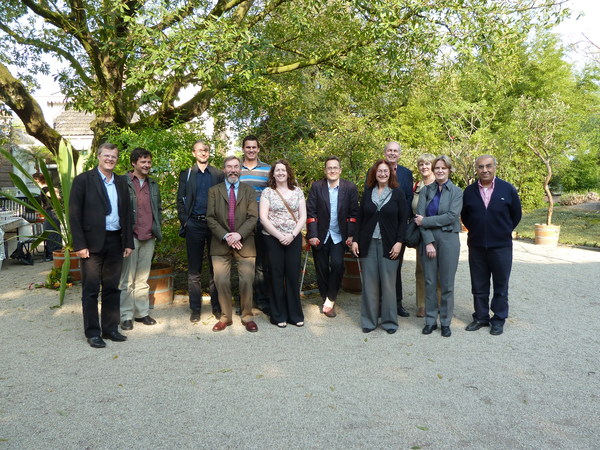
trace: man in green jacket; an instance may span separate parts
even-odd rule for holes
[[[157,323],[149,314],[149,286],[147,282],[150,272],[155,243],[162,239],[161,229],[162,211],[160,194],[158,184],[148,175],[152,165],[152,153],[144,148],[135,148],[130,155],[130,161],[134,169],[126,174],[132,215],[132,221],[135,247],[129,258],[124,259],[121,275],[120,284],[121,293],[120,298],[121,326],[122,330],[133,330],[133,320],[148,325],[153,325]]]

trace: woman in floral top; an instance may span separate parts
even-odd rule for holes
[[[259,214],[264,233],[267,237],[265,242],[268,251],[271,269],[272,289],[272,295],[270,300],[271,314],[271,322],[283,329],[289,323],[300,327],[304,325],[304,317],[300,300],[299,281],[301,266],[301,248],[302,244],[301,231],[306,221],[306,208],[304,196],[300,188],[296,184],[294,174],[287,160],[278,160],[271,168],[267,185],[261,196]]]

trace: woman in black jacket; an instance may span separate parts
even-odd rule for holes
[[[394,169],[387,161],[380,159],[369,170],[366,186],[359,209],[358,222],[358,232],[352,244],[352,253],[361,260],[362,272],[361,326],[364,333],[370,332],[377,327],[379,317],[381,317],[381,325],[390,335],[398,330],[396,295],[396,276],[401,248],[406,229],[408,210],[403,192],[399,189]]]

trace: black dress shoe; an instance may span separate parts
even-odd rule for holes
[[[422,334],[428,335],[432,333],[433,331],[437,329],[437,324],[432,324],[434,325],[425,325],[423,329],[422,330]]]
[[[151,317],[148,315],[142,318],[135,318],[134,320],[137,322],[144,323],[142,324],[149,325],[154,325],[156,324],[156,320]]]
[[[386,331],[388,334],[392,334],[396,333],[397,329],[386,329]]]
[[[117,331],[110,331],[112,332],[104,333],[102,334],[102,338],[111,340],[117,342],[122,342],[127,340],[127,336],[126,336],[122,334]]]
[[[451,331],[450,326],[441,326],[441,333],[442,337],[450,337],[451,335]]]
[[[491,327],[490,334],[495,336],[500,335],[503,333],[503,324],[499,323],[493,323]]]
[[[482,322],[475,320],[474,320],[464,329],[467,331],[476,331],[483,327],[485,327],[489,326],[489,322]]]
[[[105,348],[106,344],[103,339],[99,336],[95,336],[93,337],[87,338],[87,341],[90,346],[94,348]]]
[[[190,317],[190,320],[192,323],[196,323],[200,321],[200,311],[194,310],[193,310]]]
[[[402,317],[409,317],[410,315],[403,306],[399,306],[397,309],[397,314]]]
[[[362,332],[365,333],[369,333],[373,331],[375,329],[371,328],[362,328]]]
[[[127,331],[132,330],[133,328],[133,322],[130,320],[126,320],[121,323],[121,329]]]

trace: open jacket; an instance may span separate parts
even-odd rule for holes
[[[426,208],[436,195],[438,188],[437,182],[432,183],[424,187],[420,191],[416,214],[423,216],[423,221],[420,227],[422,240],[425,245],[435,241],[433,230],[437,228],[445,232],[450,232],[459,233],[461,229],[460,222],[460,215],[462,207],[463,195],[463,191],[449,180],[444,186],[442,191],[439,205],[438,214],[430,217],[426,217]]]
[[[222,238],[231,231],[228,224],[229,194],[225,182],[223,182],[209,188],[208,195],[207,224],[212,234],[210,251],[211,255],[222,256],[229,254],[233,249]],[[240,181],[236,200],[234,230],[242,236],[243,248],[238,252],[243,257],[256,256],[256,250],[254,238],[254,234],[258,217],[258,205],[256,201],[256,190]]]
[[[196,198],[196,175],[199,170],[198,165],[195,164],[189,169],[182,170],[179,176],[179,181],[177,199],[177,203],[178,217],[181,225],[185,226],[191,215],[193,210]],[[222,171],[209,164],[206,169],[211,176],[213,186],[223,181],[224,179],[224,175]]]
[[[73,181],[69,202],[69,215],[74,251],[78,251],[86,248],[92,253],[100,252],[103,248],[106,232],[106,217],[110,212],[110,204],[106,188],[97,167],[76,176]],[[131,214],[127,186],[127,177],[113,174],[118,196],[118,205],[122,248],[134,248],[133,233],[133,228],[131,224]]]
[[[155,180],[147,176],[146,180],[149,184],[150,194],[150,199],[153,218],[152,227],[152,233],[157,241],[162,241],[162,235],[161,229],[162,219],[162,208],[159,187]],[[132,228],[136,227],[135,226],[137,215],[137,198],[135,188],[129,175],[126,176],[131,207],[132,217]]]
[[[324,243],[330,227],[331,209],[328,182],[325,178],[314,182],[311,187],[308,197],[307,204],[307,239],[314,238],[318,238],[321,242],[316,248],[320,248]],[[355,184],[346,180],[340,179],[339,182],[337,205],[337,212],[338,226],[344,243],[349,236],[354,236],[357,230],[356,227],[358,212],[358,192]]]
[[[389,254],[393,246],[398,242],[403,242],[406,233],[408,210],[404,193],[400,188],[392,189],[392,194],[390,199],[378,212],[375,204],[371,199],[373,188],[366,188],[363,195],[359,209],[358,222],[358,232],[354,239],[359,245],[360,258],[363,258],[367,256],[375,227],[379,222],[382,239],[384,257],[389,259]]]

